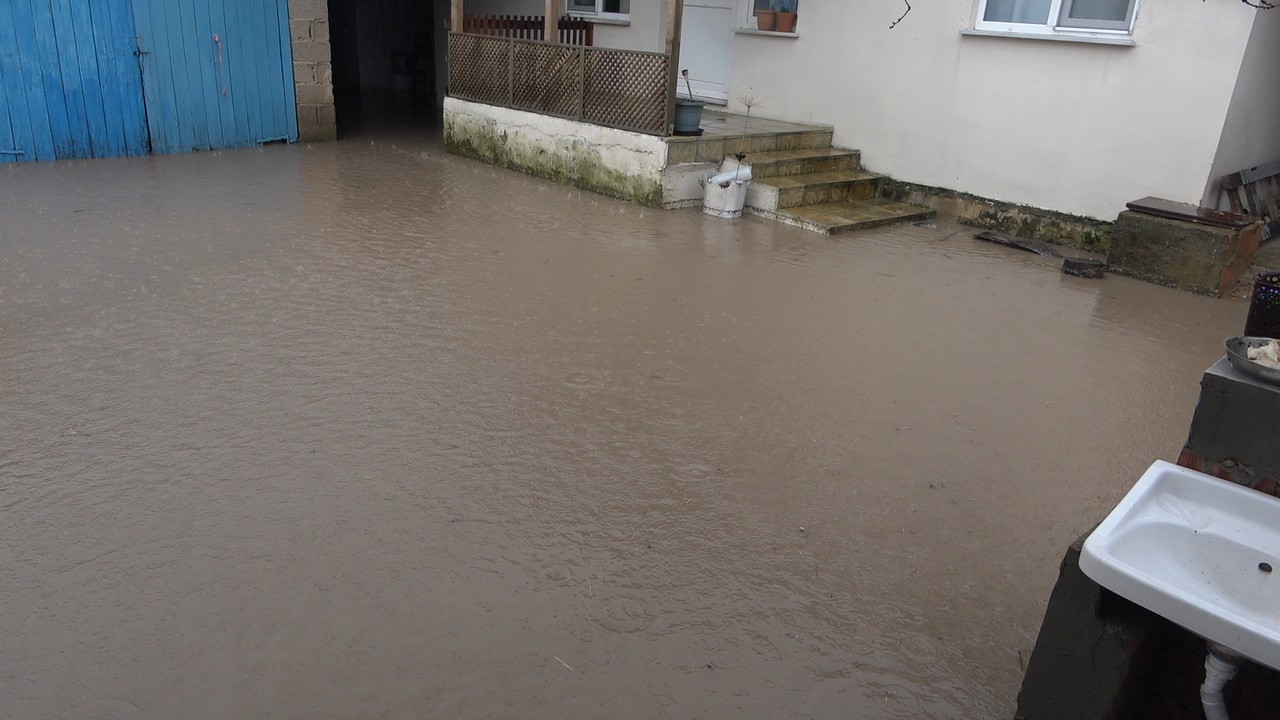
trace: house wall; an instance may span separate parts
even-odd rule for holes
[[[1220,180],[1225,175],[1269,162],[1280,161],[1280,88],[1274,73],[1280,66],[1280,11],[1258,12],[1245,52],[1242,66],[1227,113],[1225,123],[1201,204],[1229,210],[1229,204],[1220,191]]]
[[[983,197],[1094,218],[1114,219],[1127,201],[1150,194],[1187,202],[1200,201],[1216,150],[1255,12],[1239,3],[1192,0],[1148,0],[1142,4],[1133,47],[960,35],[972,25],[976,0],[941,0],[918,4],[895,30],[887,27],[903,10],[899,2],[860,4],[801,2],[797,38],[741,34],[736,37],[730,97],[755,96],[761,116],[834,125],[837,145],[861,148],[867,167],[913,183],[962,191]]]
[[[289,8],[299,134],[301,141],[336,140],[336,123],[327,0],[289,0]]]

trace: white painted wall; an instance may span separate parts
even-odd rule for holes
[[[571,168],[584,160],[622,175],[643,179],[660,185],[667,158],[667,146],[663,138],[546,115],[445,97],[444,122],[473,137],[504,137],[503,146],[510,159],[522,164],[545,163],[547,157],[552,157],[563,166]]]
[[[1202,205],[1229,209],[1229,203],[1220,192],[1220,179],[1225,175],[1255,166],[1280,160],[1280,84],[1275,75],[1280,68],[1280,11],[1259,12],[1247,45],[1241,70],[1228,111],[1217,153],[1205,190]]]
[[[903,9],[897,2],[853,3],[801,0],[797,39],[741,34],[736,39],[730,109],[737,109],[736,98],[751,94],[761,101],[760,116],[835,125],[835,144],[862,149],[865,165],[898,179],[967,192],[994,199],[1109,220],[1130,200],[1150,194],[1193,204],[1201,199],[1214,159],[1255,12],[1233,0],[1144,0],[1135,30],[1136,47],[966,36],[959,31],[971,27],[977,0],[929,0],[913,3],[914,9],[894,31],[887,28]]]

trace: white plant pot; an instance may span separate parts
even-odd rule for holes
[[[704,213],[723,218],[736,218],[741,217],[744,205],[748,181],[739,180],[735,181],[730,180],[726,186],[722,186],[716,183],[708,182],[705,187],[704,206]]]

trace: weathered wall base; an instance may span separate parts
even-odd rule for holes
[[[654,207],[663,206],[663,171],[667,157],[667,147],[662,138],[523,111],[471,102],[447,97],[444,106],[444,137],[446,148],[451,152],[588,190]]]
[[[985,229],[997,230],[1021,237],[1105,253],[1109,248],[1112,224],[1105,221],[989,199],[952,190],[887,179],[882,184],[881,195],[893,200],[931,207],[941,215],[953,218],[964,224]]]
[[[1248,268],[1258,247],[1262,229],[1261,222],[1240,230],[1217,227],[1126,210],[1121,213],[1115,224],[1109,256],[1109,264],[1113,270],[1154,282],[1209,295],[1220,295],[1230,290]]]

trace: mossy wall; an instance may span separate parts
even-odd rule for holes
[[[1113,223],[1106,221],[994,200],[952,190],[892,180],[883,182],[881,194],[891,199],[931,207],[941,214],[954,217],[961,223],[984,229],[997,230],[1017,236],[1105,253],[1109,250]]]
[[[605,195],[653,207],[661,207],[663,199],[661,173],[666,157],[666,147],[660,138],[498,107],[465,102],[450,98],[445,102],[444,137],[446,149],[453,153]]]

